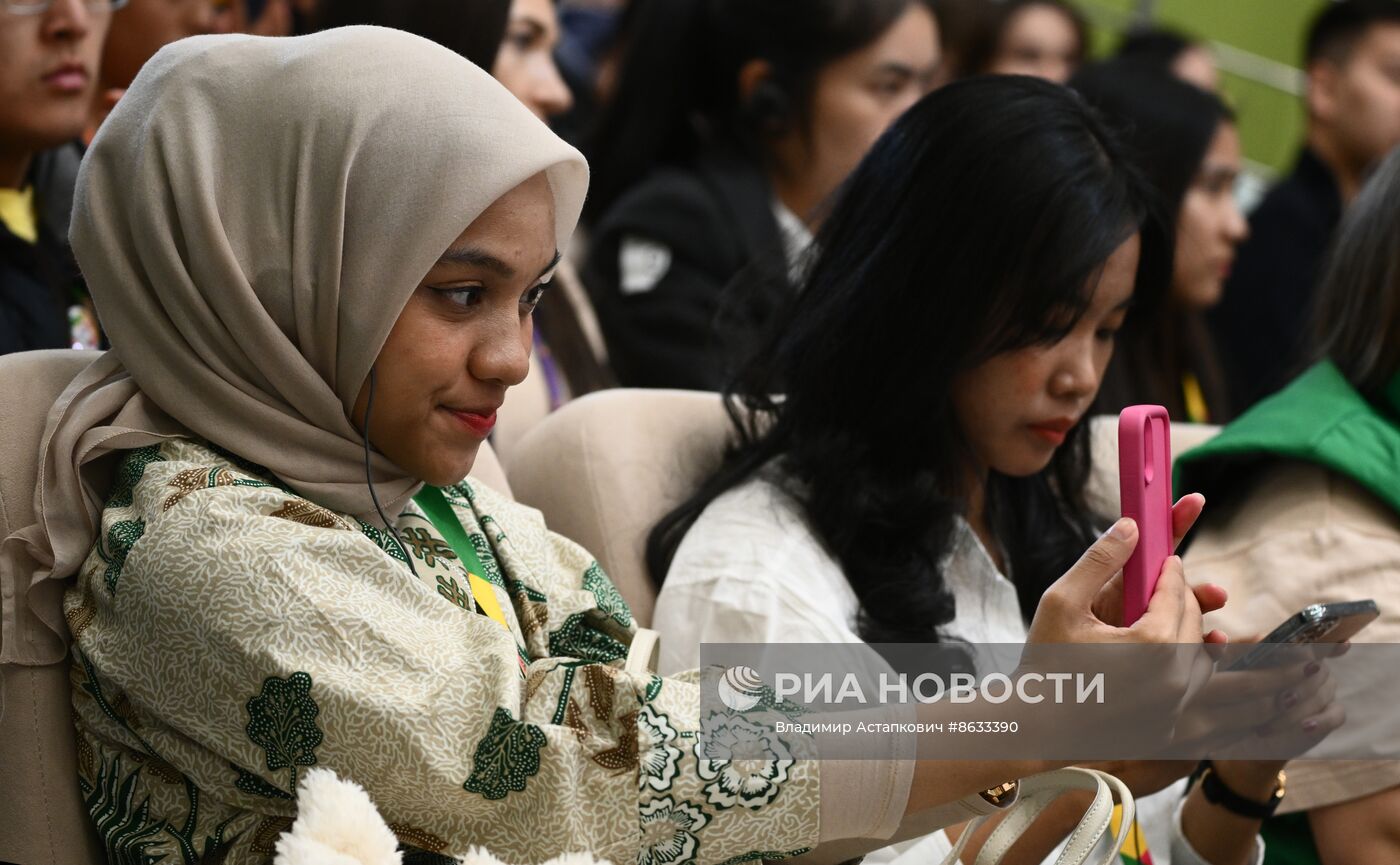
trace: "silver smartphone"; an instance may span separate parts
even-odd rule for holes
[[[1267,635],[1262,641],[1226,668],[1231,671],[1271,666],[1270,659],[1283,646],[1324,642],[1339,643],[1350,639],[1380,615],[1375,601],[1369,599],[1360,601],[1310,605],[1284,622]]]

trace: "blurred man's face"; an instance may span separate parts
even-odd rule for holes
[[[47,149],[78,137],[84,126],[97,84],[97,69],[111,13],[102,8],[94,9],[83,0],[55,0],[49,10],[36,14],[16,14],[0,9],[0,149],[10,153],[31,153]],[[0,186],[10,185],[18,179],[0,177]]]
[[[108,88],[127,88],[143,66],[162,46],[186,37],[214,32],[217,21],[213,0],[129,0],[127,5],[115,13],[110,36],[102,61],[102,84]]]
[[[1400,23],[1374,25],[1358,40],[1349,57],[1340,66],[1323,61],[1314,66],[1312,104],[1314,115],[1334,132],[1337,144],[1347,159],[1361,169],[1377,163],[1391,148],[1400,145]]]

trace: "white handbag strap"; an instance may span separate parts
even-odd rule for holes
[[[1094,792],[1094,800],[1068,839],[1055,865],[1088,865],[1090,857],[1110,827],[1115,793],[1123,808],[1122,820],[1108,857],[1094,865],[1112,865],[1132,826],[1135,815],[1134,799],[1128,788],[1117,778],[1101,771],[1075,767],[1048,772],[1020,781],[1017,801],[1012,805],[979,852],[974,865],[991,865],[998,862],[1047,807],[1067,791],[1084,790]],[[987,817],[983,815],[968,823],[943,865],[957,865],[967,842]]]
[[[633,637],[624,666],[626,672],[640,675],[653,674],[657,670],[660,648],[660,636],[658,631],[638,627]]]

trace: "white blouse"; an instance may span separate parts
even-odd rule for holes
[[[700,515],[677,549],[656,604],[652,627],[663,635],[659,673],[667,675],[699,666],[700,643],[861,643],[855,627],[860,604],[836,560],[810,530],[798,504],[764,472],[715,499]],[[959,517],[944,577],[955,601],[956,615],[946,634],[973,643],[1025,643],[1027,631],[1013,584],[999,571],[969,524]],[[1180,813],[1185,791],[1184,779],[1161,791],[1137,800],[1139,822],[1157,865],[1210,865],[1191,848],[1181,831]],[[866,862],[881,865],[932,865],[952,850],[942,831],[923,838],[897,844],[866,856]],[[1258,837],[1254,865],[1263,863],[1264,844]]]

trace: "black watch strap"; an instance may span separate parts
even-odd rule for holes
[[[1202,793],[1208,801],[1242,817],[1261,820],[1271,817],[1275,812],[1284,797],[1284,787],[1282,773],[1280,773],[1280,783],[1267,802],[1261,803],[1241,796],[1227,786],[1208,761],[1203,764],[1200,779]]]

